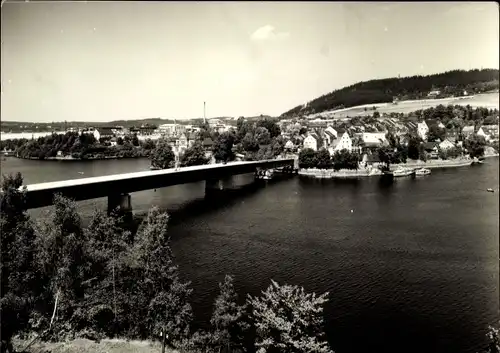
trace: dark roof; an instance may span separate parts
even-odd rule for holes
[[[378,147],[382,145],[382,142],[365,142],[364,145],[364,147],[369,148],[374,147]]]
[[[438,145],[440,144],[437,142],[427,142],[424,144],[424,148],[427,150],[431,150],[433,149]]]
[[[437,126],[439,123],[439,121],[435,119],[427,119],[429,120],[425,120],[425,122],[429,128],[432,126]]]
[[[378,154],[371,154],[367,155],[367,162],[374,163],[380,162],[380,158],[379,158]]]
[[[112,128],[104,127],[106,128],[98,128],[97,131],[98,131],[100,135],[113,135],[113,133]]]
[[[203,146],[212,146],[213,144],[213,140],[210,138],[205,138],[202,143]]]
[[[325,130],[325,134],[331,137],[331,138],[335,138],[335,135],[331,132],[327,130]]]

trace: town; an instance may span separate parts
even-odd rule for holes
[[[264,117],[229,119],[200,119],[196,122],[182,121],[158,125],[143,124],[138,127],[111,126],[68,128],[64,131],[44,132],[17,134],[9,134],[23,137],[16,139],[4,139],[9,132],[2,133],[1,150],[4,155],[15,155],[22,158],[43,159],[81,159],[92,159],[138,157],[149,157],[148,151],[154,150],[159,139],[170,147],[176,160],[180,160],[186,151],[196,144],[203,149],[206,159],[205,163],[214,163],[222,161],[266,159],[285,156],[298,158],[309,150],[314,152],[324,150],[332,157],[341,152],[360,155],[355,169],[380,165],[380,150],[384,148],[408,147],[416,139],[415,153],[405,153],[409,159],[431,160],[458,158],[472,152],[470,140],[478,139],[481,150],[472,157],[497,154],[499,141],[498,110],[455,105],[438,106],[409,113],[380,113],[375,106],[362,115],[345,119],[324,117],[320,115],[277,118]],[[37,148],[44,144],[44,139],[51,138],[56,135],[87,136],[87,144],[98,145],[94,149],[82,150],[61,142],[59,149],[56,143],[51,141],[51,148]],[[232,153],[217,159],[214,155],[214,147],[221,139],[228,142]],[[299,161],[301,168],[315,168],[314,163]],[[146,153],[133,152],[142,148]],[[106,154],[106,149],[116,152]],[[328,162],[323,168],[332,167]],[[276,142],[275,148],[269,147]],[[235,137],[228,140],[226,136]]]

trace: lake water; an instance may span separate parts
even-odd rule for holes
[[[355,180],[317,180],[295,177],[243,189],[233,195],[208,200],[204,199],[204,183],[194,183],[132,194],[133,212],[145,212],[152,205],[158,205],[171,211],[170,231],[173,250],[185,278],[191,280],[194,293],[192,302],[199,323],[208,320],[218,283],[225,274],[234,274],[239,294],[257,294],[268,286],[271,279],[284,283],[303,285],[309,291],[330,292],[330,301],[325,309],[328,337],[335,352],[393,352],[458,353],[475,352],[484,341],[487,325],[498,322],[499,312],[499,159],[491,157],[483,165],[450,169],[433,170],[430,176],[414,179],[400,179],[388,184],[374,178]],[[122,160],[75,162],[30,161],[8,158],[1,162],[2,173],[21,171],[27,184],[31,183],[148,170],[148,160]],[[88,215],[94,206],[106,208],[106,199],[79,202],[82,213]],[[241,184],[250,181],[252,176],[240,176],[234,180]],[[42,217],[44,210],[31,210],[33,216]],[[495,189],[495,193],[486,192],[487,187]]]

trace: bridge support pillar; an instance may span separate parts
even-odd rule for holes
[[[108,207],[107,212],[109,216],[112,211],[118,208],[119,213],[127,217],[132,216],[132,212],[131,195],[129,194],[121,194],[117,195],[112,195],[108,196]]]
[[[215,179],[209,179],[205,181],[205,193],[212,193],[216,191],[221,191],[224,189],[224,185],[223,180]]]

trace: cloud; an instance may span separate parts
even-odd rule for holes
[[[290,34],[287,32],[276,32],[276,31],[274,27],[270,25],[266,25],[259,28],[254,32],[253,33],[250,38],[255,41],[275,40],[287,38]]]

